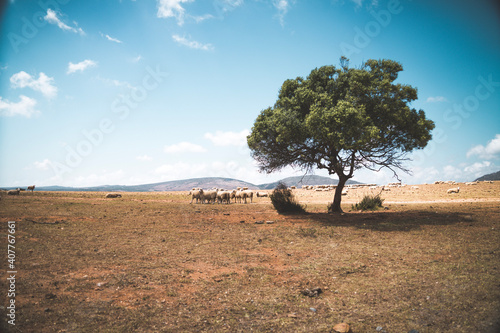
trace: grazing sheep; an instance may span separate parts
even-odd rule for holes
[[[246,204],[247,202],[246,198],[250,198],[252,204],[253,202],[253,191],[251,190],[245,190],[244,192],[243,190],[244,195],[243,197]]]
[[[121,194],[115,193],[107,193],[105,196],[105,198],[121,198],[122,196]]]
[[[236,203],[236,196],[237,190],[232,189],[234,190],[230,191],[230,199],[234,199],[234,203]]]
[[[241,203],[241,202],[243,195],[243,191],[239,190],[234,193],[235,203],[237,203],[235,202]]]
[[[192,199],[190,203],[191,205],[196,198],[196,203],[199,203],[201,200],[201,198],[203,191],[202,189],[194,188],[189,192],[190,197],[191,195],[192,197]]]
[[[230,204],[231,194],[233,192],[229,191],[219,191],[221,192],[217,192],[217,199],[218,203],[222,203],[223,204],[224,202],[228,204]]]
[[[28,191],[32,191],[33,192],[35,188],[35,185],[30,185],[32,186],[28,186],[27,190],[28,188]]]
[[[15,189],[17,190],[9,190],[7,193],[7,195],[19,195],[20,193],[20,189]]]
[[[448,195],[449,194],[454,193],[459,193],[460,187],[456,187],[458,188],[452,188],[447,190]]]
[[[257,192],[256,195],[256,197],[268,197],[268,193],[262,192]]]
[[[208,204],[209,203],[215,204],[215,203],[217,199],[217,190],[209,190],[207,191],[202,191],[200,198],[202,203],[205,203],[206,200]]]

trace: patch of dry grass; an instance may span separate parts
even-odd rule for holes
[[[499,325],[500,294],[500,208],[497,201],[410,203],[392,203],[388,211],[334,215],[326,214],[326,205],[317,201],[308,202],[308,214],[287,216],[277,215],[267,198],[258,198],[254,204],[208,205],[190,205],[186,193],[125,193],[121,199],[103,199],[103,193],[36,192],[15,197],[2,197],[0,215],[2,221],[17,220],[18,295],[17,332],[121,332],[125,331],[162,332],[246,331],[327,332],[338,322],[349,322],[354,332],[373,332],[378,325],[390,332],[407,332],[413,328],[421,332],[493,332]],[[319,287],[324,291],[317,297],[303,296],[302,289]],[[0,233],[0,248],[7,248],[4,228]],[[6,281],[2,279],[0,289],[6,290]],[[257,225],[255,221],[275,221]]]

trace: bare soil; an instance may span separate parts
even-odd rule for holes
[[[19,196],[2,195],[0,203],[0,246],[2,250],[0,290],[2,294],[0,331],[18,332],[330,332],[336,323],[349,322],[353,332],[377,332],[377,326],[386,332],[497,332],[500,327],[500,182],[475,185],[420,185],[418,190],[404,187],[382,193],[385,208],[375,212],[352,212],[352,206],[366,194],[379,191],[364,189],[351,190],[343,200],[344,215],[328,215],[326,206],[333,198],[333,192],[294,191],[298,200],[306,205],[307,214],[278,215],[267,198],[255,198],[250,204],[211,205],[191,204],[186,192],[122,193],[122,198],[104,199],[105,193],[87,192],[24,192]],[[16,221],[16,326],[7,324],[7,221]],[[321,293],[315,297],[306,296],[301,291],[321,287]],[[460,186],[460,193],[448,195],[446,189]]]

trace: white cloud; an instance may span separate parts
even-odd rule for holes
[[[200,23],[206,20],[214,18],[214,16],[210,14],[204,14],[206,15],[198,16],[188,16],[192,19],[197,23]]]
[[[49,77],[42,72],[39,74],[39,78],[35,80],[31,75],[23,71],[15,74],[9,79],[13,88],[23,88],[28,87],[34,90],[42,93],[45,97],[49,98],[54,98],[57,94],[58,89],[52,84],[54,80],[53,78]]]
[[[248,168],[248,164],[243,165],[236,161],[228,161],[224,162],[218,161],[213,161],[211,162],[192,163],[180,162],[169,164],[165,164],[155,169],[154,173],[160,176],[162,181],[186,179],[204,177],[220,177],[237,179],[255,183],[266,182],[261,180],[267,178],[253,169]]]
[[[220,131],[216,131],[215,134],[209,133],[205,133],[204,137],[210,140],[214,145],[219,146],[246,146],[247,142],[247,137],[250,133],[250,131],[246,129],[240,132],[232,132],[230,131],[226,132]]]
[[[152,161],[153,159],[153,158],[145,154],[145,155],[140,156],[136,156],[136,159],[142,161]]]
[[[426,101],[430,103],[445,102],[449,101],[444,97],[442,96],[437,96],[431,97],[433,96],[429,97],[428,97]]]
[[[221,17],[228,12],[233,10],[242,5],[243,5],[244,1],[245,0],[219,0],[214,3],[214,6],[216,10],[219,17]]]
[[[496,159],[500,157],[500,134],[496,134],[495,138],[488,142],[486,146],[480,145],[478,145],[472,148],[468,151],[466,156],[469,158],[470,157],[476,155],[484,159]]]
[[[284,17],[288,11],[289,9],[290,4],[288,0],[273,0],[273,6],[278,10],[278,14],[277,15],[282,26],[284,25]]]
[[[172,36],[173,40],[182,45],[186,46],[190,48],[203,50],[205,51],[209,51],[214,50],[214,49],[213,45],[209,44],[203,44],[199,42],[187,39],[178,35],[174,35]]]
[[[58,13],[53,10],[49,8],[45,17],[44,18],[48,23],[57,25],[60,29],[67,31],[72,31],[70,32],[78,33],[81,35],[85,35],[85,33],[82,29],[77,27],[77,23],[75,21],[74,23],[76,27],[72,27],[61,21],[62,20],[58,17]]]
[[[186,152],[191,153],[202,153],[207,151],[206,149],[199,145],[187,142],[181,142],[179,143],[167,146],[164,147],[164,152],[167,153],[182,153]]]
[[[179,162],[172,164],[166,164],[159,167],[154,170],[155,174],[161,175],[162,180],[175,180],[191,178],[200,177],[204,177],[207,175],[207,171],[208,165],[205,163],[201,163],[191,164],[183,162]]]
[[[139,89],[136,87],[132,86],[129,82],[125,81],[120,81],[115,79],[111,79],[103,78],[99,76],[97,76],[97,79],[103,82],[108,85],[119,87],[124,87],[133,90]]]
[[[124,43],[121,40],[114,38],[106,34],[100,33],[102,37],[103,37],[110,41],[117,43]]]
[[[132,62],[136,63],[140,61],[141,59],[142,61],[142,57],[143,56],[139,55],[136,57],[131,59]]]
[[[38,115],[40,112],[34,108],[37,102],[33,99],[22,95],[20,97],[20,101],[16,103],[7,100],[3,100],[0,95],[0,116],[5,116],[9,117],[18,115],[23,116],[29,118],[34,115]]]
[[[462,180],[464,176],[463,171],[463,170],[452,165],[448,165],[444,167],[443,166],[443,171],[441,175],[445,178],[441,179],[436,179],[445,181],[452,180],[458,181]]]
[[[113,185],[120,184],[123,180],[126,174],[123,170],[119,169],[121,170],[111,171],[103,170],[97,174],[91,174],[84,176],[79,176],[75,178],[73,182],[68,186],[83,187],[105,185]]]
[[[182,26],[184,22],[185,10],[180,4],[185,3],[193,2],[195,0],[158,0],[158,8],[157,17],[162,18],[167,18],[172,17],[176,18],[178,25]]]
[[[52,163],[49,159],[45,159],[41,162],[35,161],[34,164],[35,168],[41,170],[49,170],[50,167],[51,169]]]
[[[69,62],[68,67],[67,74],[70,74],[75,72],[80,71],[82,72],[88,68],[97,66],[97,63],[91,60],[87,59],[78,63],[74,64],[71,62]]]
[[[484,161],[482,162],[477,162],[471,165],[464,168],[465,172],[473,175],[478,177],[484,175],[485,171],[485,170],[489,170],[492,163],[488,161]]]

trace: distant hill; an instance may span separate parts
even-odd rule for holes
[[[277,186],[280,181],[290,187],[291,186],[295,186],[299,188],[303,185],[338,185],[338,180],[327,177],[314,175],[306,175],[304,176],[298,176],[285,178],[279,181],[271,183],[259,185],[260,189],[273,189]],[[360,183],[352,180],[348,180],[347,184],[360,184]]]
[[[500,171],[497,171],[497,172],[485,175],[481,177],[476,179],[475,181],[499,181],[500,179]]]
[[[120,191],[127,192],[144,192],[167,191],[188,191],[194,188],[202,188],[207,189],[215,187],[217,188],[232,189],[239,187],[247,187],[254,190],[263,189],[274,189],[277,185],[279,181],[275,182],[257,185],[247,182],[231,178],[213,177],[206,177],[204,178],[196,178],[163,182],[157,183],[137,185],[105,185],[89,187],[42,186],[36,187],[34,191],[65,191],[116,192]],[[337,184],[338,180],[327,177],[312,175],[290,177],[279,180],[289,186],[316,185]],[[349,180],[346,184],[359,184],[359,182]]]
[[[187,191],[197,187],[206,189],[216,187],[230,189],[240,187],[247,187],[251,189],[259,189],[259,187],[253,184],[243,181],[229,178],[215,177],[207,177],[205,178],[198,178],[170,181],[157,183],[137,185],[107,185],[88,187],[72,187],[56,186],[36,187],[35,190],[46,191],[96,191],[111,192],[115,191],[134,192],[174,191]]]

